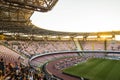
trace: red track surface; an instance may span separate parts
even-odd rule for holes
[[[48,64],[46,67],[47,71],[52,74],[58,77],[63,79],[64,80],[80,80],[80,78],[73,77],[65,74],[63,74],[61,70],[57,70],[55,67],[55,64],[61,60],[55,60],[57,61],[53,61],[49,63]]]

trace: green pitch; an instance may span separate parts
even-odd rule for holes
[[[120,80],[120,61],[118,60],[103,59],[99,59],[95,58],[93,59],[91,59],[86,62],[82,63],[79,64],[63,70],[64,74],[65,73],[79,77],[83,77],[88,79],[91,80]]]

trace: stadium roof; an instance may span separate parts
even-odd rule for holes
[[[0,0],[0,33],[3,34],[7,33],[18,34],[35,35],[33,34],[40,35],[47,35],[60,36],[62,35],[67,36],[67,35],[71,36],[75,37],[73,36],[78,36],[82,35],[83,36],[95,35],[108,34],[106,35],[110,34],[114,35],[116,34],[120,34],[120,31],[103,32],[92,32],[94,33],[86,32],[87,33],[83,32],[79,33],[71,32],[61,32],[48,30],[40,28],[32,24],[30,18],[34,11],[45,12],[47,12],[51,10],[57,2],[57,0],[33,0],[35,1],[31,0],[32,1],[24,0]]]

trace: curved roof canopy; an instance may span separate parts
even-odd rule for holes
[[[116,34],[120,34],[120,31],[103,32],[95,32],[91,33],[87,32],[78,33],[72,32],[65,32],[53,31],[40,28],[39,28],[32,24],[30,18],[34,11],[45,12],[50,11],[54,6],[57,2],[59,0],[0,0],[0,33],[3,34],[9,33],[16,34],[34,35],[45,35],[62,36],[62,35],[66,36],[70,35],[68,36],[81,36],[79,35],[86,36],[93,35],[110,34],[114,35]]]

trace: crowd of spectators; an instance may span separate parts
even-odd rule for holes
[[[7,45],[8,46],[12,49],[13,49],[18,52],[20,53],[24,53],[25,55],[30,56],[37,54],[46,53],[52,52],[65,51],[69,51],[77,49],[76,48],[75,44],[73,43],[75,42],[68,40],[70,41],[63,41],[59,40],[53,41],[47,41],[41,40],[43,41],[9,41],[5,42]]]
[[[81,43],[83,50],[105,50],[105,44],[106,46],[106,50],[108,50],[119,51],[120,49],[120,42],[119,41],[115,41],[114,43],[110,41],[107,41],[106,43],[103,41],[81,41]]]
[[[81,43],[83,50],[104,50],[104,41],[81,41]]]
[[[43,80],[44,76],[43,73],[40,73],[36,71],[36,70],[29,66],[25,66],[21,64],[18,64],[16,61],[14,64],[10,63],[6,65],[6,63],[5,63],[3,58],[1,58],[0,65],[0,80]]]
[[[111,46],[111,50],[115,51],[119,51],[120,49],[120,45],[116,46]]]
[[[17,40],[19,41],[4,41],[5,44],[12,49],[13,49],[18,52],[21,53],[22,53],[27,56],[29,57],[33,55],[46,53],[53,52],[67,51],[76,50],[77,48],[75,45],[74,41],[70,40],[48,40],[32,41],[33,40],[29,41],[21,41]],[[80,45],[83,49],[84,50],[104,50],[105,46],[105,45],[104,41],[81,41],[80,43],[82,44]],[[114,50],[119,51],[120,49],[120,44],[119,42],[115,42],[114,44],[108,41],[106,44],[107,45],[106,48],[108,50]]]
[[[11,49],[16,52],[22,54],[23,54],[29,57],[34,56],[36,54],[40,54],[52,52],[67,51],[75,50],[76,48],[76,47],[73,41],[4,41],[4,46],[9,47],[6,49]],[[0,69],[0,80],[42,80],[44,77],[43,73],[36,73],[31,65],[30,66],[28,65],[26,66],[21,64],[17,62],[14,62],[14,64],[10,62],[6,64],[6,61],[3,60],[4,64]],[[14,61],[18,61],[16,60],[18,59],[14,60]],[[12,57],[11,60],[13,60]],[[2,47],[4,48],[3,45]],[[2,58],[1,61],[2,63]]]

